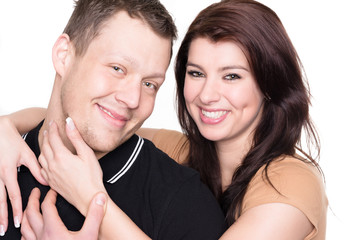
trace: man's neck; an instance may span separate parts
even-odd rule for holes
[[[38,137],[39,144],[40,150],[41,152],[42,148],[44,139],[44,134],[46,130],[46,133],[48,138],[48,140],[50,136],[51,138],[60,137],[62,141],[66,148],[70,150],[71,152],[75,154],[76,153],[75,149],[72,144],[68,138],[66,134],[65,125],[65,120],[50,120],[51,118],[50,117],[46,117],[42,126],[40,129]]]

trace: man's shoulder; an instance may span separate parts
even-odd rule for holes
[[[154,146],[150,141],[146,140],[144,144],[144,148],[142,152],[143,156],[142,161],[147,163],[149,176],[153,192],[156,196],[157,201],[161,202],[162,208],[161,212],[162,218],[162,224],[164,229],[171,229],[171,237],[169,234],[168,238],[175,239],[182,235],[185,232],[191,232],[190,237],[185,239],[219,239],[225,228],[225,223],[223,213],[215,198],[206,185],[201,182],[199,173],[193,169],[179,164],[159,149]]]
[[[200,181],[198,172],[186,166],[180,164],[170,157],[164,152],[160,149],[155,146],[150,140],[144,139],[144,145],[141,158],[142,158],[143,162],[145,161],[155,169],[163,171],[168,174],[170,178],[175,178],[177,177],[184,180],[194,179],[196,181]]]
[[[215,201],[215,199],[206,185],[202,183],[199,173],[193,169],[179,164],[159,149],[150,141],[145,139],[144,146],[140,157],[139,166],[142,170],[143,173],[147,172],[147,182],[152,183],[151,185],[156,193],[160,195],[165,195],[162,197],[169,199],[173,197],[182,199],[182,201],[188,200],[193,202],[194,198],[201,199],[210,199]]]

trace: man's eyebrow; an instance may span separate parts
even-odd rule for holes
[[[136,67],[137,65],[138,67],[138,65],[137,61],[133,58],[129,56],[120,56],[122,59],[128,62],[132,65]]]
[[[135,68],[139,66],[138,62],[133,57],[129,56],[126,56],[122,55],[120,56],[116,56],[118,57],[123,60],[124,60],[134,67],[135,67]],[[158,72],[160,73],[156,73],[150,74],[151,75],[145,77],[145,79],[160,78],[165,78],[165,74]]]
[[[165,75],[161,73],[155,73],[153,74],[152,74],[148,76],[145,77],[145,79],[150,79],[159,78],[164,79],[165,77]]]

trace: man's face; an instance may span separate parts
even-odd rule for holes
[[[106,23],[100,33],[91,43],[85,54],[80,57],[74,57],[62,77],[61,100],[64,117],[70,116],[74,121],[86,143],[92,148],[99,157],[114,149],[128,139],[143,123],[149,117],[153,110],[156,95],[165,78],[165,74],[170,60],[171,40],[163,38],[155,34],[147,24],[137,18],[130,18],[128,14],[122,11],[117,14]]]

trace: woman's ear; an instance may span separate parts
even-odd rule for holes
[[[72,45],[70,39],[70,37],[66,34],[61,34],[58,38],[53,47],[52,52],[52,58],[53,64],[57,74],[61,76],[63,76],[67,66],[67,64],[71,58],[73,53],[72,50]]]

